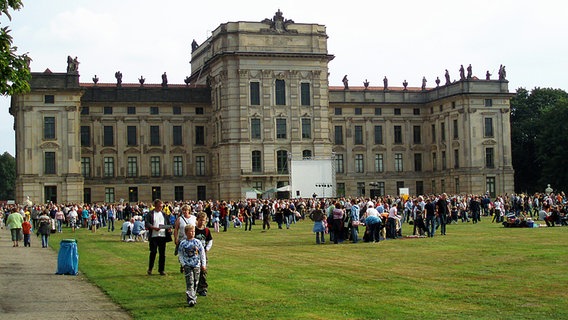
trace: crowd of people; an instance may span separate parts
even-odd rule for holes
[[[324,244],[328,235],[328,242],[336,244],[347,241],[358,242],[379,242],[386,239],[396,239],[403,236],[403,227],[413,229],[404,233],[408,237],[434,237],[439,229],[439,235],[446,235],[448,224],[467,223],[477,223],[484,219],[497,223],[525,226],[534,221],[542,221],[549,227],[567,225],[567,200],[563,192],[558,194],[510,195],[498,196],[492,199],[489,195],[461,195],[393,196],[370,198],[360,197],[344,198],[276,199],[254,199],[231,201],[184,201],[164,202],[156,199],[150,206],[143,203],[95,204],[49,204],[30,206],[5,203],[0,210],[2,225],[10,229],[13,246],[17,248],[23,239],[25,246],[31,246],[30,235],[34,232],[41,237],[43,249],[49,247],[49,234],[63,231],[64,226],[74,233],[77,228],[84,228],[93,232],[102,229],[114,233],[116,221],[123,221],[120,228],[122,241],[148,241],[150,250],[147,273],[152,276],[156,257],[158,255],[158,273],[165,276],[166,243],[171,241],[175,243],[174,255],[178,256],[180,271],[185,275],[187,304],[195,306],[197,295],[207,296],[207,254],[213,243],[211,232],[227,232],[231,227],[252,231],[253,227],[268,230],[275,224],[278,229],[290,229],[297,221],[309,218],[313,223],[316,244]]]

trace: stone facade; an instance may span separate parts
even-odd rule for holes
[[[513,175],[510,142],[509,99],[507,81],[467,79],[436,88],[328,87],[328,64],[334,57],[327,52],[327,34],[323,25],[293,23],[278,12],[273,18],[257,22],[231,22],[220,25],[204,43],[193,47],[189,85],[80,84],[77,72],[57,73],[32,73],[30,94],[12,97],[11,113],[15,118],[17,173],[17,202],[28,196],[35,201],[111,202],[192,199],[238,199],[252,188],[265,190],[290,184],[289,158],[335,158],[336,195],[357,195],[372,196],[398,193],[398,188],[405,187],[412,193],[486,193],[513,192]]]

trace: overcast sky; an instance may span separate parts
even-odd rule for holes
[[[488,69],[495,79],[500,65],[505,65],[511,93],[522,87],[530,90],[536,87],[548,87],[568,90],[568,20],[566,16],[568,2],[547,0],[478,0],[472,1],[450,0],[415,0],[393,1],[361,0],[344,1],[298,0],[275,1],[259,0],[242,1],[132,0],[24,0],[24,8],[12,14],[12,21],[0,16],[1,26],[9,25],[19,53],[30,52],[32,72],[42,72],[47,68],[54,72],[66,72],[67,56],[78,57],[81,82],[91,82],[95,74],[100,82],[115,83],[114,72],[121,70],[124,83],[135,83],[142,74],[148,83],[161,83],[161,73],[167,72],[169,83],[181,83],[190,72],[190,56],[192,39],[201,44],[219,24],[232,21],[259,21],[271,18],[279,8],[286,19],[291,19],[298,23],[314,23],[326,25],[328,38],[328,52],[336,57],[329,64],[330,86],[341,86],[343,75],[348,75],[350,86],[360,86],[366,78],[372,86],[382,86],[382,78],[388,76],[390,86],[401,86],[404,79],[412,86],[420,87],[422,76],[426,77],[428,87],[435,86],[434,80],[438,77],[443,80],[444,70],[449,69],[452,80],[459,77],[459,66],[472,64],[474,77],[484,78]],[[9,99],[1,97],[0,105],[0,153],[8,152],[15,156],[13,117],[8,113]]]

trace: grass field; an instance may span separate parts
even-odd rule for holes
[[[316,245],[311,222],[305,221],[292,225],[290,230],[273,228],[264,233],[257,224],[251,232],[232,228],[226,233],[213,233],[214,243],[209,256],[209,293],[207,297],[199,297],[195,308],[186,307],[184,292],[186,286],[174,252],[174,243],[167,244],[166,276],[147,276],[148,243],[121,243],[119,230],[109,234],[104,228],[92,233],[87,230],[78,230],[73,237],[69,229],[52,236],[50,243],[58,248],[60,239],[76,238],[78,242],[80,272],[138,319],[241,319],[568,319],[568,227],[522,229],[504,228],[498,224],[490,224],[487,218],[482,223],[449,225],[447,235],[430,238],[389,240],[378,243],[352,243]],[[405,225],[404,235],[412,232],[412,226]]]

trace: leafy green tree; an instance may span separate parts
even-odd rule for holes
[[[511,101],[511,132],[513,164],[515,171],[515,190],[519,192],[531,192],[542,191],[549,182],[557,190],[568,190],[568,171],[561,161],[568,156],[568,150],[564,131],[568,122],[568,96],[566,92],[560,89],[536,88],[529,93],[525,88],[517,89],[517,94]]]
[[[5,95],[10,95],[28,92],[30,91],[29,83],[30,77],[31,79],[29,64],[31,60],[27,54],[17,54],[17,47],[13,45],[13,40],[8,26],[0,27],[0,94]],[[11,21],[10,9],[15,10],[19,10],[23,5],[22,0],[0,0],[0,17],[5,16]]]
[[[5,154],[0,155],[0,200],[11,200],[15,199],[15,191],[16,169],[16,159],[7,152],[3,153]]]

